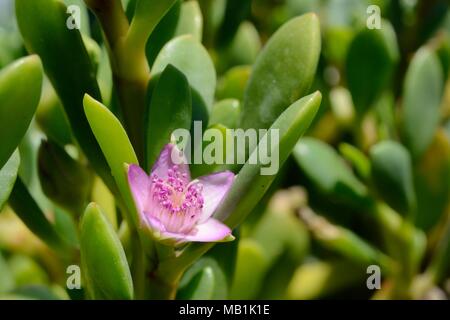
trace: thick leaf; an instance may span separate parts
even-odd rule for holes
[[[188,285],[179,292],[177,298],[184,300],[208,300],[212,299],[214,293],[214,289],[215,281],[214,274],[212,268],[208,266],[203,269],[195,275],[192,279]]]
[[[433,138],[439,123],[440,113],[440,106],[444,83],[443,74],[438,58],[430,49],[424,48],[417,52],[412,61],[407,72],[404,85],[403,118],[403,135],[406,143],[414,159],[420,157],[426,150]]]
[[[264,249],[268,265],[270,266],[274,265],[281,256],[287,252],[290,257],[298,263],[299,263],[306,254],[309,246],[309,241],[307,231],[305,227],[294,214],[290,211],[283,212],[269,209],[260,220],[251,234],[252,239],[256,240]]]
[[[383,268],[387,268],[391,267],[389,259],[382,253],[356,234],[345,228],[333,224],[324,218],[317,215],[313,212],[309,210],[303,210],[300,214],[302,219],[308,227],[314,237],[321,245],[330,250],[337,253],[359,265],[367,266],[374,264],[380,265]]]
[[[38,173],[41,186],[44,193],[47,197],[63,208],[67,210],[75,216],[81,216],[88,202],[92,187],[92,174],[88,167],[73,158],[60,146],[54,143],[46,141],[42,141],[38,153]]]
[[[382,29],[369,29],[365,28],[356,35],[349,47],[346,62],[346,72],[348,84],[357,113],[362,116],[381,94],[383,89],[390,83],[397,60],[398,61],[399,55],[394,31],[388,21],[383,21]]]
[[[168,64],[171,64],[184,73],[188,80],[190,85],[199,96],[208,109],[212,108],[216,83],[216,75],[214,66],[208,53],[204,47],[192,35],[185,35],[176,38],[167,43],[161,51],[152,67],[152,75],[154,76],[162,72]]]
[[[210,257],[206,257],[201,259],[197,262],[184,274],[179,286],[179,290],[177,294],[177,299],[187,299],[191,300],[210,299],[226,299],[228,294],[228,290],[225,276],[217,260]]]
[[[439,130],[430,146],[414,169],[414,181],[417,199],[417,208],[416,225],[426,231],[436,226],[445,213],[449,203],[450,187],[450,137],[446,136],[443,130]]]
[[[40,128],[48,138],[63,146],[72,142],[72,135],[69,123],[66,116],[62,105],[57,95],[49,81],[44,81],[41,99],[36,112],[36,120]]]
[[[91,298],[96,299],[133,299],[133,284],[126,256],[118,237],[110,224],[97,205],[93,203],[87,207],[81,223],[80,232],[81,257],[84,273],[87,283],[87,288]]]
[[[391,207],[404,215],[409,214],[413,215],[416,205],[416,198],[414,190],[412,174],[412,166],[410,154],[402,145],[393,141],[383,141],[372,147],[370,153],[370,157],[372,165],[372,179],[378,192],[386,201]]]
[[[365,285],[364,279],[367,279],[366,267],[357,266],[347,261],[341,261],[331,262],[315,261],[301,265],[295,272],[287,290],[289,299],[307,300],[325,298],[332,294],[354,286],[358,284]]]
[[[230,43],[234,37],[242,21],[244,21],[250,13],[252,0],[227,0],[226,5],[223,21],[218,31],[216,41],[218,45],[223,47]]]
[[[19,152],[15,151],[13,154],[4,166],[0,170],[0,212],[2,211],[3,207],[7,200],[12,190],[17,177],[18,172],[20,163],[20,157]]]
[[[236,270],[230,293],[230,299],[253,299],[258,293],[263,281],[265,273],[267,269],[268,261],[263,247],[255,241],[251,239],[245,239],[239,242]]]
[[[29,229],[32,232],[50,247],[57,251],[61,256],[66,256],[71,254],[70,248],[67,244],[56,231],[54,226],[50,223],[33,198],[20,178],[19,177],[16,181],[9,199],[9,204],[14,211]]]
[[[177,0],[167,13],[161,20],[151,34],[147,41],[146,48],[146,55],[149,65],[153,65],[156,58],[160,51],[167,42],[176,34],[177,26],[179,23],[181,7],[181,0]]]
[[[305,138],[298,143],[294,151],[294,157],[301,168],[306,175],[319,190],[321,192],[347,204],[355,206],[363,206],[367,204],[368,200],[368,191],[364,185],[355,177],[350,169],[332,147],[321,141],[313,138]]]
[[[15,281],[13,277],[13,275],[8,265],[1,252],[0,250],[0,294],[11,291],[13,289],[15,285]]]
[[[84,107],[87,118],[94,134],[107,160],[113,176],[116,182],[118,188],[129,211],[135,213],[134,203],[129,188],[125,170],[124,169],[124,164],[139,164],[136,155],[124,129],[119,121],[110,110],[87,94],[84,99]],[[137,222],[137,218],[134,213],[132,217],[133,222]]]
[[[252,65],[255,61],[262,46],[259,34],[254,25],[249,22],[243,22],[239,28],[235,37],[229,46],[220,52],[217,63],[220,71],[228,69],[233,66],[248,65]]]
[[[19,144],[26,132],[29,126],[38,104],[41,92],[42,80],[42,64],[37,56],[31,56],[19,60],[5,68],[0,73],[0,139],[1,143],[0,148],[0,167],[1,169]]]
[[[193,36],[197,40],[200,42],[202,41],[203,27],[203,17],[199,5],[197,1],[191,0],[192,1],[187,1],[182,4],[181,11],[180,19],[177,26],[176,33],[177,36],[189,34]]]
[[[262,175],[261,170],[264,166],[260,163],[256,164],[246,163],[242,168],[237,176],[233,185],[226,198],[217,210],[216,215],[219,219],[226,219],[226,223],[233,228],[240,224],[260,200],[275,178],[277,174],[269,175]],[[317,92],[299,100],[286,109],[274,123],[270,129],[278,130],[279,136],[279,142],[271,144],[269,154],[278,156],[278,164],[280,168],[289,156],[298,140],[308,128],[317,113],[321,100],[321,94]],[[264,140],[268,140],[268,136],[262,138],[259,148],[266,148],[269,146],[263,144]]]
[[[146,169],[150,170],[164,146],[170,141],[172,133],[178,129],[184,129],[189,130],[191,126],[192,115],[191,94],[189,84],[185,76],[177,69],[171,65],[168,65],[161,74],[152,95],[147,117],[146,142]]]
[[[42,60],[45,71],[52,83],[63,105],[71,126],[72,131],[83,151],[96,171],[113,191],[114,185],[106,161],[90,128],[83,110],[83,98],[86,93],[97,99],[101,98],[100,91],[96,79],[94,69],[80,34],[79,30],[69,30],[66,26],[67,14],[65,5],[57,0],[38,0],[34,1],[22,0],[16,0],[16,13],[20,30],[27,48],[31,52],[37,53]]]
[[[131,22],[127,37],[127,46],[137,46],[132,50],[139,50],[141,46],[145,46],[150,35],[154,31],[158,24],[169,11],[177,0],[161,0],[157,1],[145,0],[137,0],[133,18]]]
[[[321,46],[319,20],[315,14],[308,14],[291,20],[282,26],[270,39],[258,57],[253,67],[252,74],[245,92],[241,122],[242,128],[268,128],[289,105],[307,93],[313,80],[315,74]]]
[[[359,176],[364,179],[368,179],[370,175],[370,161],[366,155],[360,150],[354,146],[350,144],[344,143],[339,144],[339,151],[345,159],[351,163],[355,169],[355,170]]]
[[[219,81],[216,94],[217,99],[221,100],[231,98],[243,101],[244,94],[246,86],[250,76],[251,70],[251,66],[236,66],[227,71],[222,77]]]
[[[216,103],[213,107],[211,113],[209,124],[211,125],[220,124],[228,128],[237,128],[240,112],[240,104],[239,100],[233,99],[226,99]]]

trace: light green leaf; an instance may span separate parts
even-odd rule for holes
[[[172,40],[164,46],[152,67],[152,75],[154,76],[162,72],[168,64],[171,64],[184,73],[188,80],[191,87],[201,98],[203,103],[210,109],[213,103],[216,83],[216,75],[214,66],[208,53],[204,47],[192,35],[183,35]]]
[[[3,207],[7,200],[12,190],[17,177],[18,172],[20,163],[20,156],[18,151],[15,151],[5,165],[0,169],[0,212],[2,211]]]
[[[416,198],[413,184],[412,171],[412,161],[409,153],[403,146],[396,142],[392,141],[385,141],[377,144],[370,149],[370,157],[372,165],[372,171],[371,173],[372,179],[378,192],[386,201],[389,205],[403,215],[413,215],[416,205]]]
[[[86,93],[97,99],[102,98],[96,79],[95,71],[78,29],[70,30],[66,27],[67,14],[65,5],[60,0],[37,0],[33,1],[23,0],[16,0],[16,13],[20,30],[27,49],[39,55],[43,63],[45,71],[62,102],[74,135],[83,151],[96,171],[110,188],[115,191],[113,181],[108,166],[96,140],[90,128],[83,110],[83,98]]]
[[[132,220],[135,224],[137,221],[137,217],[135,213],[134,203],[129,188],[125,170],[124,169],[124,164],[138,164],[138,160],[136,155],[124,129],[119,121],[109,109],[88,95],[84,97],[84,109],[91,128],[106,158],[118,188],[129,211],[133,213]]]
[[[185,76],[177,69],[171,65],[168,65],[161,74],[152,95],[147,117],[146,142],[146,169],[150,170],[164,146],[169,143],[173,132],[177,129],[184,129],[189,130],[191,126],[192,115],[191,94],[189,84]]]
[[[172,39],[172,38],[176,33],[177,26],[179,23],[181,7],[181,0],[177,0],[167,13],[164,16],[153,31],[147,41],[146,48],[146,55],[148,63],[151,66],[154,62],[157,56],[165,44]]]
[[[230,299],[252,299],[257,295],[264,279],[264,276],[267,270],[268,263],[264,248],[257,242],[251,239],[244,239],[239,242],[236,270],[232,285],[230,295]]]
[[[178,36],[189,34],[193,36],[197,41],[201,42],[203,33],[203,17],[198,2],[194,0],[190,0],[183,3],[181,9],[181,13],[180,17],[175,34]]]
[[[411,152],[413,159],[420,157],[426,150],[433,138],[439,123],[441,98],[442,96],[444,83],[443,74],[437,55],[427,48],[423,48],[416,53],[411,63],[407,72],[404,85],[403,116],[403,134],[406,144]]]
[[[242,168],[237,176],[229,193],[216,212],[216,217],[222,220],[226,218],[226,224],[233,228],[240,224],[251,211],[263,196],[275,178],[277,174],[267,175],[262,175],[261,170],[264,166],[259,162],[256,164],[246,163]],[[299,100],[286,109],[273,124],[270,129],[278,130],[279,135],[279,139],[278,143],[272,143],[268,154],[278,156],[278,166],[280,168],[289,156],[298,140],[308,128],[315,116],[321,103],[321,94],[317,92]],[[263,145],[264,141],[269,140],[269,135],[262,138],[258,148],[267,148],[267,145]],[[255,150],[255,157],[258,150]],[[267,133],[270,134],[271,130]]]
[[[297,162],[306,175],[319,190],[321,192],[328,196],[331,196],[350,205],[361,206],[368,204],[368,191],[364,185],[354,176],[350,168],[346,165],[344,161],[332,147],[321,141],[313,138],[303,138],[297,145],[294,151],[294,157]]]
[[[240,104],[239,100],[233,99],[226,99],[216,103],[213,107],[211,113],[209,124],[210,125],[220,124],[228,128],[237,128],[239,118],[240,114]]]
[[[133,299],[133,284],[126,256],[118,237],[110,224],[97,205],[93,203],[88,206],[82,219],[80,230],[81,259],[86,280],[87,280],[87,288],[91,298],[96,299]]]
[[[369,29],[365,28],[356,35],[349,47],[346,62],[346,73],[349,87],[357,113],[361,116],[367,111],[381,94],[383,89],[390,83],[394,68],[399,58],[397,43],[395,37],[395,33],[389,22],[383,21],[382,29]]]
[[[268,128],[288,106],[308,92],[314,77],[319,57],[321,44],[319,20],[315,14],[308,14],[293,19],[286,23],[273,35],[259,55],[253,67],[252,74],[245,93],[242,112],[241,123],[242,128]]]
[[[24,136],[29,126],[39,101],[41,92],[42,80],[42,65],[38,56],[30,56],[21,59],[11,64],[0,72],[0,138],[1,142],[0,147],[0,169],[6,163]]]
[[[17,178],[13,189],[9,199],[9,204],[17,215],[31,231],[45,243],[64,257],[70,256],[73,252],[70,247],[61,237],[57,232],[52,224],[48,220],[31,195],[21,179]]]

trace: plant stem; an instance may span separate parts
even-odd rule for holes
[[[147,87],[150,76],[150,70],[145,55],[145,46],[140,46],[138,51],[136,47],[129,45],[127,39],[130,28],[129,23],[124,11],[120,0],[85,0],[86,3],[95,14],[99,20],[105,35],[107,42],[114,82],[114,84],[117,89],[125,128],[134,148],[140,162],[144,160],[144,117],[146,103]]]

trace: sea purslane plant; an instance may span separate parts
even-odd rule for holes
[[[328,0],[1,0],[0,5],[0,298],[115,299],[311,299],[336,297],[396,299],[446,298],[450,273],[450,129],[450,17],[448,1]]]

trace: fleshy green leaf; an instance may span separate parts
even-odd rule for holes
[[[178,129],[184,129],[189,130],[191,126],[192,113],[191,94],[189,84],[185,76],[177,69],[171,65],[168,65],[161,74],[152,95],[147,118],[146,147],[146,168],[150,170],[164,146],[170,141],[172,132]]]
[[[299,267],[294,274],[287,290],[289,299],[307,300],[325,298],[332,294],[356,285],[362,283],[367,276],[365,269],[366,267],[361,267],[347,261],[340,260],[327,262],[321,261],[316,261],[304,264]]]
[[[239,100],[233,99],[226,99],[216,103],[213,107],[211,113],[209,124],[212,125],[216,124],[220,124],[228,128],[236,128],[237,126],[240,114],[240,104]]]
[[[212,299],[214,292],[215,279],[213,271],[211,267],[206,267],[195,275],[187,286],[180,291],[178,297],[183,300],[208,300]]]
[[[396,142],[392,141],[383,141],[372,147],[370,153],[370,157],[372,165],[372,179],[379,194],[386,200],[389,205],[400,213],[404,214],[414,214],[416,203],[416,198],[413,183],[411,158],[409,153],[403,146]]]
[[[227,71],[222,77],[219,81],[218,84],[216,95],[219,100],[231,98],[241,101],[243,100],[245,89],[250,76],[251,70],[251,66],[236,66]]]
[[[286,23],[273,35],[259,55],[253,67],[252,74],[245,93],[242,112],[241,124],[242,128],[268,128],[287,107],[308,92],[314,77],[319,57],[321,44],[319,20],[315,14],[308,14],[293,19]]]
[[[147,41],[146,48],[146,55],[149,65],[153,65],[156,58],[160,51],[163,47],[176,33],[177,26],[179,23],[181,7],[181,1],[177,0],[167,13],[161,20],[151,34]]]
[[[15,151],[5,165],[0,169],[0,213],[3,207],[7,200],[12,190],[17,177],[18,172],[20,163],[20,156],[18,151]]]
[[[180,280],[179,290],[177,294],[177,299],[201,300],[210,299],[226,299],[228,291],[227,287],[226,278],[218,263],[215,259],[209,257],[205,257],[196,262],[184,275],[181,281]]]
[[[227,196],[218,209],[215,215],[220,219],[226,219],[226,223],[233,228],[240,224],[250,212],[263,196],[275,178],[277,174],[267,175],[262,175],[261,170],[264,166],[260,163],[256,164],[246,163],[242,168],[236,178],[234,183]],[[299,100],[285,110],[269,129],[278,130],[280,140],[276,143],[272,143],[268,154],[274,155],[278,155],[278,164],[280,168],[289,156],[298,140],[308,128],[316,114],[320,105],[321,99],[321,94],[317,92]],[[269,146],[260,144],[258,148],[266,148]],[[260,140],[262,141],[269,140],[268,135]]]
[[[176,34],[178,36],[189,34],[193,36],[196,40],[200,42],[202,41],[203,25],[203,17],[198,2],[191,0],[192,1],[187,1],[182,4],[180,18],[177,25]]]
[[[355,177],[350,169],[332,147],[321,141],[313,138],[303,138],[297,145],[294,151],[294,156],[297,162],[306,175],[319,190],[321,192],[328,196],[331,196],[347,204],[359,206],[367,204],[368,200],[368,192],[365,186]]]
[[[262,284],[268,263],[264,248],[257,242],[251,239],[242,239],[239,244],[236,269],[231,289],[230,296],[231,299],[250,299],[255,298]]]
[[[216,41],[218,45],[223,47],[230,43],[235,36],[242,21],[244,21],[250,13],[252,0],[227,0],[223,19],[222,23],[218,31]]]
[[[12,273],[8,265],[1,252],[0,250],[0,294],[5,293],[10,291],[14,288],[15,284],[14,278]]]
[[[96,299],[133,299],[133,284],[127,260],[122,246],[116,234],[108,221],[96,204],[89,204],[82,219],[80,230],[81,259],[89,293],[91,298]]]
[[[58,252],[61,256],[66,256],[71,254],[71,250],[67,244],[56,231],[53,225],[48,220],[31,195],[21,179],[17,178],[9,199],[9,204],[16,214],[21,219],[31,232],[32,232],[51,248]]]
[[[42,80],[42,65],[38,56],[31,56],[19,60],[11,64],[0,72],[0,137],[1,141],[0,148],[0,169],[6,163],[24,136],[29,126],[38,104],[41,92]]]
[[[188,80],[191,87],[199,96],[208,109],[212,108],[216,83],[216,75],[214,66],[208,53],[204,47],[192,35],[183,35],[172,40],[164,46],[152,67],[152,75],[154,76],[162,72],[168,64],[171,64],[184,73]]]
[[[394,68],[399,58],[397,43],[395,37],[395,33],[389,22],[383,21],[382,29],[369,29],[365,28],[356,35],[349,47],[346,62],[346,73],[349,87],[357,113],[362,116],[381,94],[383,89],[390,83]]]
[[[353,165],[357,173],[361,178],[365,179],[369,178],[370,174],[370,161],[366,155],[363,152],[352,145],[347,143],[341,143],[339,146],[339,150],[343,157]]]
[[[38,173],[42,189],[45,195],[54,202],[70,212],[76,217],[82,214],[88,202],[92,186],[92,175],[90,170],[84,165],[70,156],[61,146],[49,141],[42,141],[38,153]]]
[[[87,118],[94,134],[107,160],[113,176],[116,182],[118,188],[130,212],[135,212],[134,203],[128,185],[124,164],[138,164],[137,157],[129,140],[125,131],[120,122],[109,109],[91,97],[86,95],[84,99],[84,107]],[[133,215],[133,222],[137,222],[137,217]]]
[[[414,159],[422,155],[431,142],[433,138],[439,123],[440,113],[440,106],[444,83],[443,74],[438,58],[430,49],[424,48],[417,52],[412,61],[407,72],[404,85],[403,117],[403,134],[407,145]]]
[[[428,231],[432,228],[437,225],[440,220],[444,216],[449,202],[450,186],[450,140],[441,129],[435,136],[433,141],[417,165],[414,169],[414,181],[417,199],[417,208],[416,225],[426,231]]]
[[[94,70],[87,51],[85,47],[79,30],[69,30],[66,26],[67,14],[65,5],[57,0],[38,0],[34,1],[22,0],[16,0],[16,13],[20,30],[28,50],[39,55],[43,63],[45,71],[53,85],[64,107],[74,135],[83,151],[96,171],[110,188],[114,191],[114,184],[108,166],[96,140],[90,128],[83,110],[83,98],[86,93],[97,99],[101,97]]]

